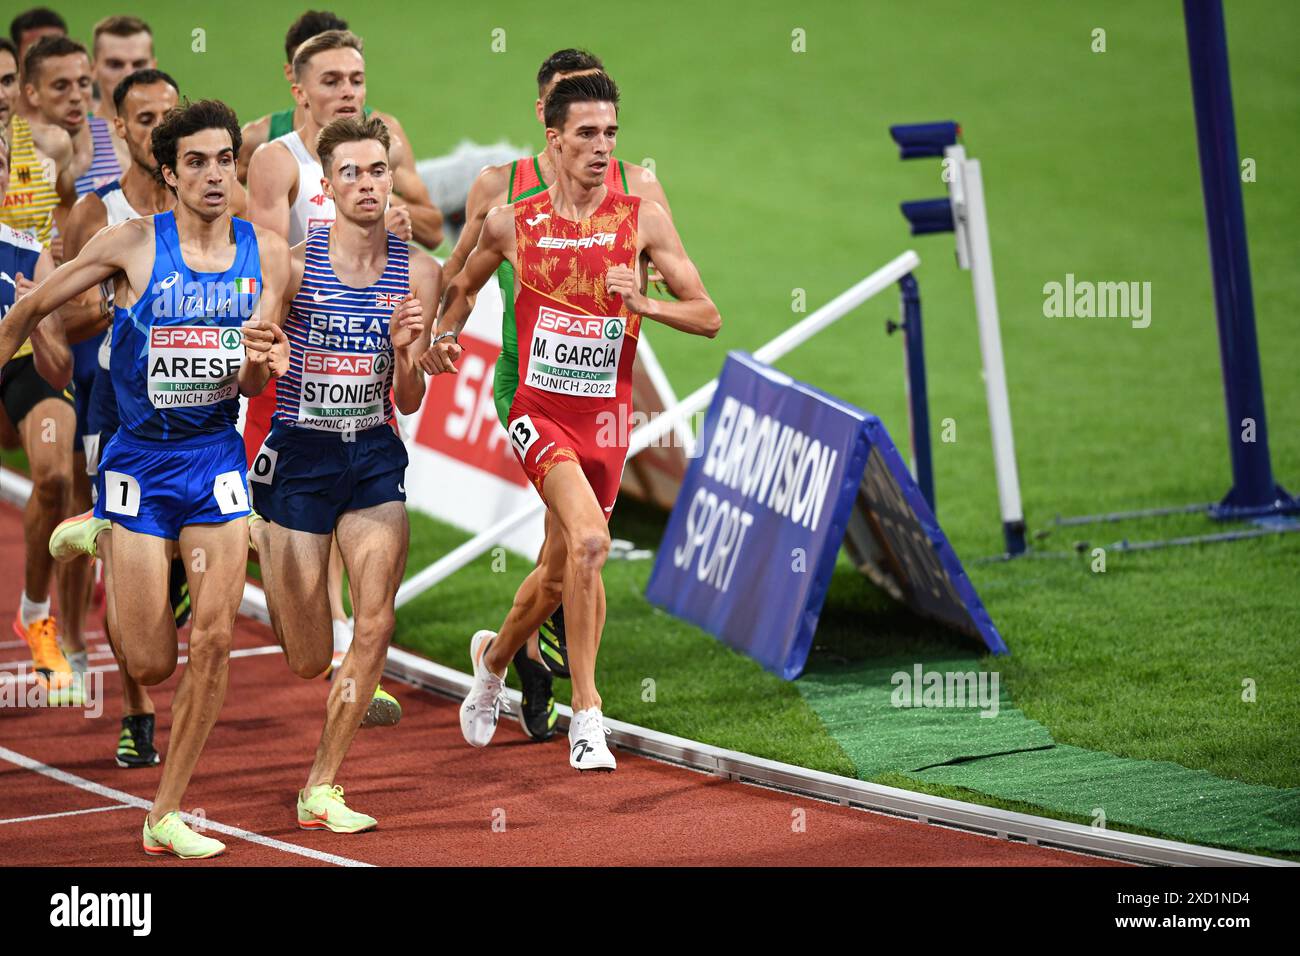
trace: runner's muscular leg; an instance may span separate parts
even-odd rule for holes
[[[221,710],[228,682],[229,658],[235,618],[243,592],[248,521],[243,517],[225,523],[188,525],[180,530],[179,549],[185,564],[191,596],[192,627],[189,635],[188,660],[172,704],[172,725],[168,743],[168,755],[150,816],[151,825],[156,823],[168,812],[180,809],[180,802],[210,731]],[[170,617],[171,611],[167,596],[169,554],[159,565],[158,573],[161,586],[159,605],[161,612]]]
[[[332,535],[291,530],[267,521],[255,522],[254,532],[271,621],[290,668],[297,675],[306,679],[318,677],[330,666],[333,646],[329,603],[325,598],[328,557]]]
[[[72,560],[62,564],[57,573],[61,576],[59,593],[62,636],[68,648],[74,651],[85,650],[84,628],[92,596],[94,559],[87,555],[78,555]],[[86,472],[86,458],[84,452],[74,449],[71,487],[67,512],[72,515],[84,513],[91,507],[90,479]]]
[[[337,538],[333,537],[331,543],[328,571],[327,591],[329,598],[331,615],[332,619],[346,622],[348,618],[343,600],[343,562]]]
[[[609,552],[610,536],[603,510],[584,473],[576,462],[565,461],[555,466],[546,477],[544,486],[546,501],[562,529],[567,551],[563,580],[563,600],[572,689],[571,705],[575,712],[602,705],[596,688],[594,675],[597,649],[603,624],[604,592],[601,573]]]
[[[515,653],[556,609],[561,601],[565,563],[567,559],[566,541],[559,523],[548,509],[545,520],[545,536],[538,562],[518,589],[512,606],[485,656],[485,663],[493,673],[504,674]]]
[[[338,520],[336,539],[357,598],[354,608],[355,631],[353,643],[333,681],[320,743],[306,788],[332,783],[369,705],[372,689],[378,685],[395,625],[394,599],[405,569],[409,538],[409,523],[403,502],[388,502],[373,507],[347,512]]]
[[[72,405],[60,399],[44,399],[22,421],[19,428],[24,449],[29,461],[33,490],[24,510],[25,564],[25,588],[29,599],[40,602],[48,598],[54,563],[48,548],[49,538],[57,524],[68,516],[69,497],[72,486],[72,445],[75,432],[75,411]],[[60,615],[67,613],[63,601],[65,595],[60,593]]]
[[[111,600],[112,562],[112,533],[109,529],[101,532],[96,539],[96,550],[104,565],[105,601],[105,636],[119,667],[122,686],[124,716],[154,713],[155,708],[144,686],[131,675],[118,636],[115,603]]]
[[[111,549],[111,559],[105,562],[106,588],[109,622],[119,646],[115,649],[125,661],[128,674],[141,684],[154,685],[166,680],[175,670],[177,659],[177,644],[175,622],[168,601],[168,571],[174,542],[169,539],[133,532],[118,524],[113,524],[110,533],[101,533],[96,540],[102,554],[106,544]],[[117,622],[130,622],[130,627],[120,629]]]

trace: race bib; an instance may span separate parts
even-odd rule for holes
[[[133,476],[123,473],[110,470],[105,472],[104,485],[104,498],[103,507],[106,513],[138,517],[141,500],[141,490],[138,482]]]
[[[371,353],[349,353],[304,351],[297,421],[303,426],[326,431],[359,431],[384,423],[384,402],[393,358],[385,352]]]
[[[213,405],[236,397],[238,392],[237,376],[243,356],[241,331],[237,328],[229,327],[175,325],[150,327],[148,362],[148,391],[151,402],[157,409]]]
[[[616,393],[618,371],[626,324],[622,317],[581,316],[564,313],[549,307],[541,307],[534,329],[526,379],[527,386],[550,392],[581,397],[612,398]]]
[[[248,510],[249,504],[243,475],[238,470],[217,475],[214,480],[212,494],[222,514],[232,514]]]
[[[259,482],[269,485],[273,483],[275,470],[278,460],[278,451],[270,447],[264,442],[254,459],[247,476],[250,482]]]
[[[529,415],[525,415],[509,422],[507,428],[512,445],[521,459],[524,460],[527,452],[540,436]]]

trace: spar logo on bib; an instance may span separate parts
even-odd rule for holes
[[[356,431],[382,424],[384,420],[384,401],[392,359],[386,353],[343,353],[308,351],[304,353],[298,421],[302,426],[329,431]]]
[[[567,314],[549,307],[541,307],[533,331],[526,385],[558,394],[602,398],[615,396],[618,369],[626,324],[622,318],[615,317]]]
[[[210,405],[234,398],[237,391],[237,377],[242,358],[242,335],[239,329],[230,327],[173,325],[151,327],[149,337],[148,372],[148,390],[151,402],[157,408],[168,408]]]

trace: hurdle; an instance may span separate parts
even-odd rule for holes
[[[920,306],[908,303],[908,295],[916,295],[915,284],[903,284],[922,261],[915,251],[908,250],[864,278],[753,352],[754,357],[765,364],[772,364],[895,283],[900,283],[900,315],[903,321]],[[546,506],[539,500],[501,519],[414,574],[399,587],[395,601],[397,608],[407,604],[493,548],[509,533],[537,516]],[[696,414],[707,407],[717,386],[716,376],[652,420],[634,429],[629,438],[628,459],[654,444],[671,431],[677,431]],[[269,620],[264,592],[253,584],[247,584],[240,612],[265,622]],[[909,392],[916,396],[915,382]],[[914,461],[919,457],[914,448]]]
[[[945,198],[903,202],[899,205],[913,236],[945,232],[954,232],[957,265],[971,274],[999,502],[1006,555],[1015,556],[1026,552],[1026,528],[1022,504],[1002,347],[990,241],[980,162],[968,156],[958,141],[961,127],[954,121],[890,126],[890,133],[905,160],[942,156],[949,195]],[[922,359],[920,375],[925,378]]]

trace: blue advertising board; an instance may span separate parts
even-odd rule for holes
[[[699,455],[690,461],[646,590],[649,601],[694,623],[786,679],[796,679],[803,670],[840,547],[853,523],[873,546],[870,555],[895,594],[924,613],[983,637],[993,651],[1006,650],[882,424],[872,415],[758,362],[746,353],[729,353],[702,430]],[[865,572],[863,554],[849,551]]]

